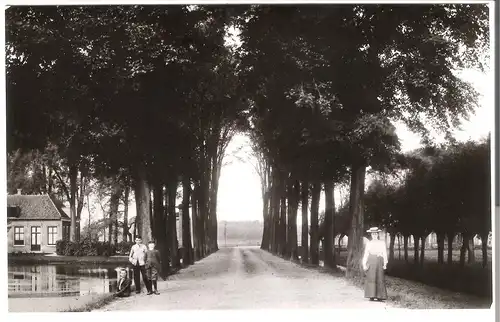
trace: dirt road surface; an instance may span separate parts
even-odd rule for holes
[[[386,302],[371,302],[363,297],[363,291],[341,279],[314,271],[274,256],[256,247],[235,248],[223,248],[217,252],[182,270],[165,281],[158,281],[159,295],[134,294],[130,298],[119,299],[96,311],[155,310],[237,309],[281,309],[285,308],[320,309],[354,308],[385,309],[391,306]]]

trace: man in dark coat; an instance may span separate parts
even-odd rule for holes
[[[128,277],[127,270],[122,268],[119,272],[119,278],[117,282],[117,291],[114,296],[123,297],[129,297],[131,292],[131,281]]]

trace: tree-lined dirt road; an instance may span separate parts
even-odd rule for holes
[[[344,280],[308,269],[274,256],[258,248],[247,247],[243,248],[228,248],[222,249],[202,260],[172,276],[166,281],[159,281],[158,286],[160,295],[133,294],[130,298],[118,299],[98,311],[131,310],[185,310],[208,309],[258,309],[301,308],[305,309],[354,308],[384,309],[389,307],[389,303],[371,302],[363,298],[363,291],[349,284]]]

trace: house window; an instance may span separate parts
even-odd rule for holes
[[[20,245],[20,246],[24,245],[24,227],[14,227],[14,245]]]
[[[57,231],[57,226],[49,226],[48,229],[48,245],[54,245],[56,244],[58,232]]]
[[[37,226],[33,226],[32,228],[31,226],[31,251],[40,251],[41,249],[41,227]]]

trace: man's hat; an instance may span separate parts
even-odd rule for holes
[[[369,233],[377,233],[382,231],[377,227],[372,227],[366,231]]]

